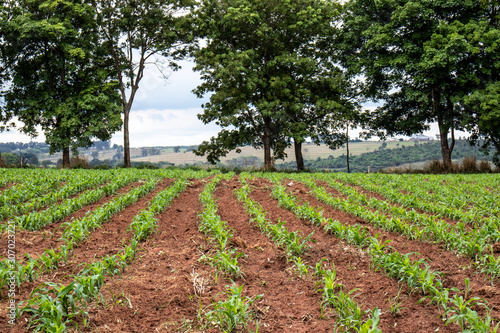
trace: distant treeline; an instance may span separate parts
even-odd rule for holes
[[[351,172],[367,172],[369,167],[371,172],[390,167],[396,167],[405,164],[423,162],[442,159],[440,141],[430,141],[432,142],[420,143],[416,142],[414,146],[403,146],[399,148],[391,149],[386,149],[381,147],[376,151],[353,156],[350,156],[350,166]],[[347,171],[346,154],[336,157],[331,155],[327,158],[318,158],[314,160],[305,160],[305,167],[311,170],[324,170]],[[487,160],[491,161],[491,156],[487,156],[476,146],[471,146],[468,141],[462,140],[457,140],[452,157],[454,159],[459,159],[476,156],[477,160]],[[293,169],[295,166],[295,162],[288,162],[277,165],[278,169]]]
[[[47,143],[35,142],[26,143],[18,142],[0,142],[0,153],[10,153],[27,150],[28,149],[36,150],[36,152],[41,153],[49,153],[49,147],[50,147]],[[102,150],[117,149],[121,146],[115,144],[111,149],[111,143],[108,141],[94,141],[91,147],[97,149],[98,151]],[[87,151],[87,149],[79,149],[79,151]]]

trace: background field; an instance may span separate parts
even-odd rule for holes
[[[157,162],[164,161],[172,163],[176,165],[187,164],[193,164],[199,162],[206,162],[206,158],[197,156],[190,152],[173,153],[170,149],[163,151],[161,155],[142,157],[136,157],[140,154],[139,150],[134,156],[132,161],[149,162]],[[309,159],[326,158],[330,155],[336,157],[346,154],[346,147],[333,150],[324,145],[317,145],[309,143],[303,145],[303,151],[304,159]],[[358,155],[363,153],[375,151],[381,147],[382,142],[376,141],[366,141],[362,142],[351,142],[349,145],[350,155]],[[221,158],[221,162],[226,162],[235,158],[248,157],[252,156],[257,157],[259,161],[263,161],[263,150],[255,149],[252,147],[243,147],[239,154],[232,150],[226,157]],[[387,142],[387,149],[414,145],[413,142],[406,141],[404,142]],[[295,161],[295,156],[292,148],[288,148],[286,152],[288,156],[283,162],[291,162]],[[276,162],[281,164],[281,160]]]

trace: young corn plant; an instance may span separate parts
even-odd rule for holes
[[[202,259],[207,259],[212,265],[229,274],[234,278],[241,278],[244,274],[239,266],[238,259],[245,256],[244,254],[236,251],[236,249],[228,250],[227,248],[230,240],[233,234],[231,230],[227,227],[227,223],[218,215],[218,207],[212,194],[215,189],[217,184],[221,181],[224,176],[220,175],[213,178],[211,182],[207,184],[200,196],[200,200],[203,205],[203,211],[199,214],[200,220],[199,227],[200,231],[210,235],[212,242],[216,244],[218,248],[217,252],[210,258],[207,256],[203,256]]]
[[[334,265],[331,269],[326,270],[322,268],[321,262],[316,264],[316,274],[322,278],[322,282],[323,288],[319,289],[323,294],[322,312],[328,307],[332,308],[335,312],[337,319],[336,325],[345,331],[345,329],[357,332],[371,332],[376,333],[381,332],[378,328],[380,311],[376,307],[372,312],[372,318],[365,322],[363,318],[366,314],[354,300],[352,294],[357,290],[355,289],[345,293],[344,286],[336,281],[336,273]]]
[[[264,295],[257,295],[253,297],[243,297],[242,295],[243,285],[238,287],[234,282],[232,286],[226,286],[227,289],[226,294],[228,298],[226,301],[221,301],[212,304],[213,309],[205,314],[205,316],[209,323],[213,323],[223,331],[226,332],[232,332],[236,329],[245,329],[249,321],[254,318],[254,314],[250,309],[255,301],[261,299]]]
[[[302,261],[301,257],[294,256],[291,260],[294,264],[297,274],[302,278],[308,279],[309,270],[310,269],[312,269],[312,267],[306,264]]]
[[[236,249],[230,249],[232,250],[219,251],[211,258],[209,260],[213,266],[217,267],[218,269],[227,273],[231,275],[235,279],[240,278],[244,276],[244,274],[241,269],[238,262],[238,258],[243,257],[247,257],[246,255],[240,252],[236,252]]]

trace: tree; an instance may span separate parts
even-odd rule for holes
[[[470,111],[469,117],[466,122],[466,126],[472,133],[470,140],[474,143],[478,143],[482,138],[482,150],[488,152],[492,144],[495,148],[495,152],[493,155],[493,162],[500,168],[500,83],[496,82],[488,85],[485,89],[477,90],[465,99],[467,106]]]
[[[462,27],[462,35],[470,47],[475,50],[472,70],[476,78],[473,91],[461,100],[466,116],[464,123],[464,127],[473,133],[469,139],[473,143],[482,142],[482,151],[489,152],[491,145],[496,149],[493,158],[494,163],[500,167],[500,88],[498,67],[500,67],[500,52],[497,51],[500,44],[500,3],[496,1],[481,1],[483,10],[481,17]]]
[[[7,44],[3,46],[2,63],[7,64],[12,79],[6,87],[3,120],[15,117],[23,123],[19,130],[31,136],[38,135],[37,126],[40,126],[46,137],[46,141],[50,146],[50,154],[63,150],[63,167],[70,167],[69,151],[78,147],[90,147],[93,138],[108,140],[112,133],[120,128],[121,124],[116,86],[110,79],[112,68],[101,47],[95,22],[95,13],[90,5],[77,1],[54,1],[36,0],[16,2],[12,9],[16,14],[2,28],[2,40]]]
[[[194,91],[199,98],[211,92],[210,101],[204,104],[204,113],[197,116],[205,123],[214,122],[222,127],[218,135],[203,143],[194,151],[198,155],[206,155],[209,162],[214,163],[233,149],[247,145],[264,149],[264,169],[270,169],[273,165],[273,158],[283,158],[285,149],[293,138],[297,153],[306,137],[317,135],[318,124],[325,128],[331,123],[326,116],[339,109],[339,93],[329,94],[337,89],[333,82],[338,79],[326,66],[326,57],[321,60],[320,42],[330,34],[332,18],[338,13],[339,5],[332,1],[310,0],[287,1],[283,0],[260,1],[256,0],[203,0],[194,14],[196,24],[206,45],[194,53],[196,63],[195,70],[200,71],[204,82]],[[298,167],[303,166],[298,153]]]
[[[437,121],[440,133],[443,162],[447,166],[451,166],[451,156],[455,143],[454,130],[460,129],[463,115],[458,102],[470,90],[470,85],[475,79],[472,70],[474,65],[473,56],[474,52],[458,32],[463,26],[478,16],[481,10],[479,2],[464,0],[444,1],[422,0],[355,0],[347,4],[347,11],[344,18],[344,32],[341,42],[345,51],[344,65],[365,77],[365,95],[375,100],[384,100],[384,105],[378,108],[372,115],[375,119],[373,126],[382,136],[400,134],[409,135],[421,132],[428,127],[429,122]],[[451,131],[451,140],[447,139]]]
[[[184,55],[184,48],[190,39],[190,32],[183,29],[185,18],[185,13],[193,4],[193,0],[106,0],[102,1],[93,1],[93,6],[99,14],[98,21],[104,43],[113,59],[120,91],[123,117],[124,151],[124,167],[130,167],[129,115],[137,92],[145,70],[148,65],[154,65],[161,70],[164,77],[168,68],[175,70],[179,67],[172,61]]]

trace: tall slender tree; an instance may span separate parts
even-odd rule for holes
[[[113,59],[120,90],[123,118],[124,154],[124,167],[130,167],[130,152],[129,119],[133,103],[148,64],[155,66],[166,76],[168,68],[176,70],[179,66],[173,61],[184,55],[184,48],[189,42],[191,38],[191,32],[183,29],[186,15],[190,7],[194,4],[194,0],[106,0],[102,1],[93,1],[93,5],[98,14],[98,22],[104,43]]]
[[[112,133],[120,128],[121,124],[116,86],[110,78],[112,71],[111,63],[104,53],[98,36],[94,8],[83,1],[68,1],[24,0],[10,3],[10,8],[15,13],[8,22],[3,24],[3,44],[2,63],[7,65],[11,78],[6,87],[3,117],[7,119],[15,117],[22,122],[21,131],[32,136],[37,136],[39,126],[44,133],[51,153],[63,150],[63,165],[68,168],[70,149],[90,146],[94,137],[103,140],[109,139]]]

